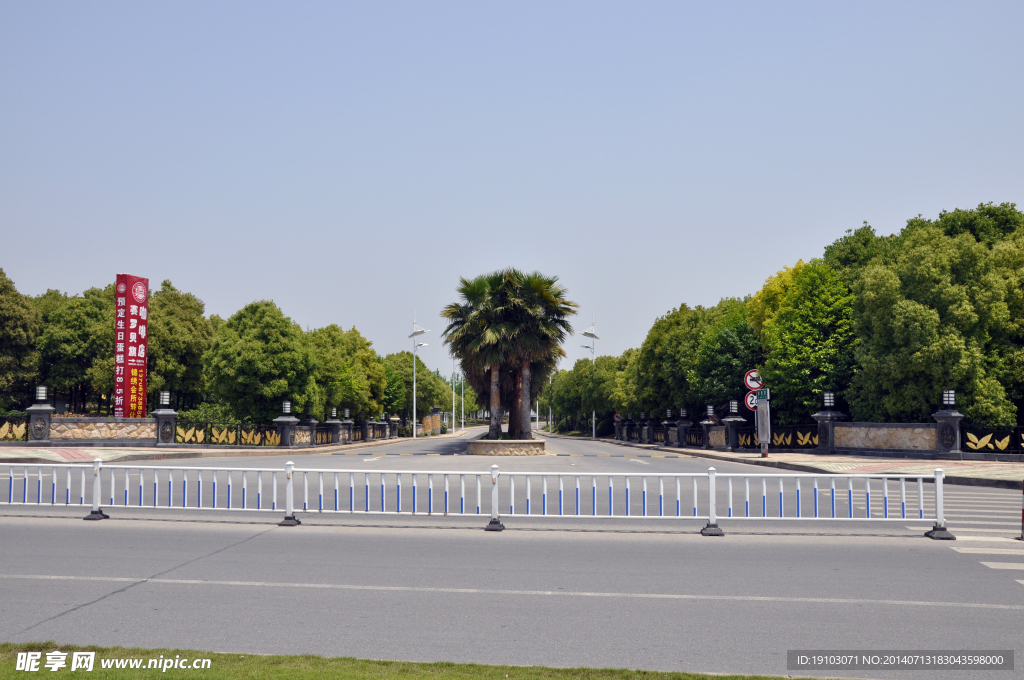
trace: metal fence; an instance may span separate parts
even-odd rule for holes
[[[685,440],[687,446],[703,447],[704,443],[704,430],[700,425],[686,430]]]
[[[296,524],[296,479],[301,486],[301,511],[324,513],[424,515],[490,515],[489,528],[501,528],[500,511],[508,508],[507,517],[552,517],[636,519],[695,519],[708,522],[701,533],[720,536],[719,519],[739,520],[878,521],[928,520],[934,523],[933,538],[949,538],[944,517],[941,468],[931,476],[787,473],[769,474],[718,474],[713,467],[705,473],[674,473],[668,474],[511,472],[500,473],[497,464],[485,471],[295,469],[291,461],[282,468],[228,468],[107,465],[96,459],[92,464],[9,465],[6,499],[0,505],[91,505],[90,520],[108,517],[101,508],[125,507],[225,511],[285,511],[284,524]],[[931,497],[925,496],[925,479],[933,483]],[[286,499],[282,509],[278,497]]]
[[[964,451],[983,453],[1008,453],[1019,454],[1024,453],[1024,427],[993,427],[962,424],[962,433],[961,444]]]
[[[773,425],[771,427],[771,439],[770,446],[789,449],[810,449],[817,448],[819,443],[818,424],[800,425]]]
[[[26,418],[0,418],[0,441],[28,441],[28,426]]]
[[[280,442],[280,436],[274,426],[251,424],[237,424],[200,421],[176,421],[175,443],[183,444],[225,445],[244,446],[278,446]]]

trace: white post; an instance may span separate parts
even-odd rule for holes
[[[955,540],[955,536],[947,530],[943,504],[943,486],[944,472],[940,469],[936,469],[934,474],[936,519],[932,530],[925,533],[925,536],[937,540]]]
[[[285,508],[286,514],[284,520],[278,526],[297,526],[302,522],[294,517],[294,503],[293,474],[294,464],[291,460],[285,463],[285,469],[286,479],[285,483],[286,487],[286,499]]]
[[[499,519],[498,508],[499,501],[498,484],[499,470],[497,465],[492,465],[491,470],[492,487],[491,498],[491,514],[490,521],[484,529],[488,531],[501,531],[505,528]]]
[[[100,508],[101,482],[101,477],[102,459],[96,458],[93,462],[93,472],[94,478],[93,482],[92,503],[92,511],[83,519],[90,520],[99,520],[109,518]]]
[[[724,536],[722,529],[718,527],[715,500],[716,502],[716,471],[714,467],[708,469],[709,489],[709,521],[706,527],[700,531],[703,536]]]
[[[416,438],[417,415],[416,412],[416,373],[417,343],[414,335],[413,342],[414,347],[413,350],[413,366],[414,370],[413,391],[412,420],[412,437]]]

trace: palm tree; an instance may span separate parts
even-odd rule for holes
[[[500,377],[502,361],[508,350],[502,316],[503,310],[499,305],[500,297],[497,293],[501,283],[501,271],[472,279],[460,278],[458,292],[462,302],[448,305],[441,314],[450,321],[442,335],[452,355],[459,360],[462,369],[476,389],[488,392],[490,417],[489,439],[500,439],[501,421]],[[486,378],[486,387],[481,385]]]
[[[553,371],[558,358],[565,355],[560,344],[572,330],[567,317],[574,313],[577,305],[565,299],[565,288],[557,283],[557,277],[547,277],[537,272],[525,274],[512,268],[469,279],[461,278],[458,290],[462,302],[448,305],[441,314],[450,321],[443,335],[452,355],[459,360],[465,373],[484,390],[489,390],[491,419],[489,439],[500,438],[501,395],[504,390],[511,415],[509,429],[513,436],[530,438],[530,406],[532,402],[532,376],[539,372],[541,379]],[[486,376],[488,385],[481,384]]]
[[[522,382],[517,383],[520,438],[531,439],[530,416],[532,400],[532,376],[534,367],[539,363],[553,370],[558,358],[565,356],[561,345],[567,335],[573,333],[568,317],[576,312],[577,304],[566,299],[566,289],[558,283],[558,278],[545,276],[539,272],[524,274],[511,269],[514,274],[507,279],[507,285],[515,291],[515,304],[510,306],[514,311],[510,314],[513,327],[512,344]]]

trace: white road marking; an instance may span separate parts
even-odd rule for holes
[[[959,529],[966,531],[984,533],[1013,533],[1005,529],[990,529],[971,527],[950,526],[952,527],[948,527],[950,531],[956,531]],[[914,531],[929,531],[934,527],[928,526],[907,526],[906,529]]]
[[[981,562],[981,564],[993,569],[1022,570],[1024,570],[1024,563],[995,562]]]
[[[984,548],[965,548],[950,546],[950,548],[959,553],[970,554],[1008,555],[1013,555],[1024,556],[1024,549],[1020,549]]]
[[[332,584],[247,581],[233,581],[85,576],[0,574],[0,579],[14,579],[56,581],[92,581],[126,583],[148,583],[170,585],[211,585],[276,588],[300,588],[357,591],[519,596],[551,596],[634,599],[758,602],[832,604],[912,606],[1024,611],[1024,605],[991,604],[987,603],[925,601],[872,599],[721,595],[705,595],[662,593],[623,593],[609,592],[490,589]]]
[[[650,463],[637,459],[633,458],[629,458],[631,459],[627,459],[631,462],[634,462],[646,465],[649,465]]]
[[[986,542],[1003,541],[1003,542],[1016,540],[1012,538],[990,536],[971,536],[969,535],[965,536],[957,534],[957,541],[982,541]]]
[[[362,462],[369,462],[379,460],[379,457],[370,457],[372,458],[368,458],[362,459]]]

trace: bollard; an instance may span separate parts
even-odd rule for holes
[[[714,467],[710,467],[708,472],[709,486],[709,521],[706,527],[701,530],[701,535],[708,536],[724,536],[723,530],[718,526],[717,520],[715,500],[716,492],[716,471]]]
[[[292,461],[288,461],[285,466],[286,480],[286,514],[283,520],[279,524],[279,526],[296,526],[301,524],[301,521],[295,518],[294,512],[293,472],[294,464]]]
[[[499,474],[497,465],[492,465],[491,470],[492,485],[491,502],[491,515],[489,523],[485,528],[486,531],[501,531],[505,528],[499,519],[498,510],[499,497],[498,490],[498,478]]]
[[[101,474],[102,460],[97,458],[93,463],[93,473],[94,477],[92,499],[92,512],[82,519],[89,520],[100,520],[110,518],[107,514],[103,513],[100,507],[101,483]]]
[[[935,496],[936,520],[932,530],[925,533],[925,536],[935,540],[955,540],[955,536],[947,530],[943,504],[943,482],[944,474],[941,469],[936,469],[934,478],[935,488]]]

